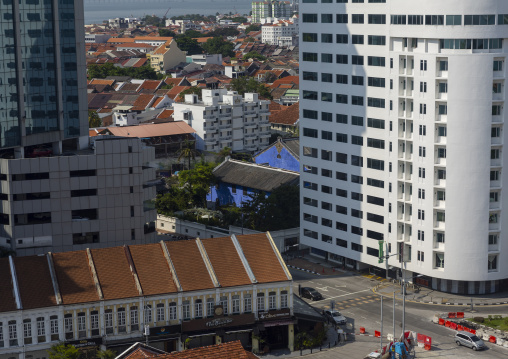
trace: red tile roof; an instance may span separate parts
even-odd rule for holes
[[[10,270],[9,262],[8,258],[0,258],[0,312],[13,311],[17,309],[15,301],[13,288],[12,283],[12,276]]]
[[[269,116],[269,120],[271,123],[278,124],[292,125],[293,126],[298,122],[299,118],[299,102],[292,105],[283,109],[283,110],[279,111],[274,114]]]
[[[105,300],[108,300],[140,296],[136,288],[133,275],[130,270],[129,264],[126,257],[124,247],[112,247],[114,248],[91,249],[93,259],[102,291]]]
[[[39,256],[19,257],[14,259],[15,266],[21,298],[21,302],[24,309],[30,309],[54,306],[56,302],[55,294],[49,269],[48,260],[46,255]]]
[[[181,286],[184,291],[190,291],[214,288],[214,285],[210,277],[210,275],[203,261],[201,254],[195,241],[173,241],[171,242],[166,242],[168,250]]]
[[[62,298],[63,304],[71,304],[89,302],[100,300],[98,295],[89,266],[86,252],[82,251],[73,251],[75,252],[53,253],[53,262],[60,291]]]
[[[173,117],[174,110],[172,110],[164,109],[157,117],[157,118],[162,119],[168,119]]]
[[[258,358],[254,355],[252,357],[243,347],[240,341],[234,341],[215,345],[190,349],[180,352],[175,352],[170,354],[157,356],[156,359],[243,359]]]
[[[281,281],[285,281],[289,280],[286,275],[270,243],[266,233],[258,233],[260,234],[244,235],[238,235],[236,236],[242,248],[243,252],[258,283],[264,283]]]
[[[161,86],[162,82],[163,81],[153,80],[145,80],[140,87],[139,90],[144,89],[150,89],[155,90],[159,88]]]
[[[176,286],[172,279],[171,273],[167,262],[164,256],[160,243],[155,244],[139,245],[129,246],[129,248],[144,295],[153,295],[167,293],[173,293],[177,292]]]
[[[280,87],[283,84],[294,84],[299,85],[299,77],[297,76],[286,76],[286,77],[279,79],[278,79],[275,81],[273,83],[270,87],[273,89]]]
[[[226,237],[222,238],[214,238],[202,240],[204,246],[213,268],[218,280],[222,287],[240,286],[250,282],[250,280],[233,243],[230,237]],[[235,267],[234,271],[230,270]]]

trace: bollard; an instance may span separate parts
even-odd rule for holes
[[[328,343],[328,347],[330,350],[331,346],[331,342]]]
[[[302,356],[302,348],[300,348],[300,356]]]
[[[310,350],[310,351],[312,355],[313,350],[312,346]]]

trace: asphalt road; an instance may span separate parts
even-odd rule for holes
[[[360,327],[365,327],[367,334],[374,334],[375,330],[381,331],[381,303],[380,296],[373,292],[372,288],[380,282],[350,272],[345,275],[331,277],[327,276],[318,276],[296,270],[291,270],[294,281],[294,292],[298,294],[298,285],[315,288],[323,295],[324,300],[314,302],[304,299],[318,309],[330,308],[332,300],[334,306],[349,320],[344,330],[349,333],[360,333]],[[508,358],[508,349],[492,344],[487,344],[488,350],[477,352],[465,347],[457,347],[453,339],[455,331],[432,323],[432,319],[435,313],[441,312],[464,311],[464,307],[458,307],[406,302],[405,329],[431,336],[433,351],[442,351],[443,356],[497,358]],[[383,338],[386,345],[386,334],[394,332],[393,319],[393,299],[384,297],[383,302]],[[402,332],[402,301],[395,300],[395,334],[397,338]],[[476,315],[501,314],[508,312],[508,307],[482,307]],[[380,342],[378,338],[361,337],[355,336],[356,340],[364,340],[370,343]]]

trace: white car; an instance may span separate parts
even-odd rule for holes
[[[331,321],[338,325],[345,325],[347,322],[347,320],[339,311],[335,310],[325,310],[324,313],[325,316]]]

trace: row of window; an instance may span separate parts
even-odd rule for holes
[[[385,142],[384,140],[367,137],[367,142],[366,140],[367,147],[370,147],[380,149],[385,149]],[[303,130],[303,136],[308,137],[314,138],[318,138],[318,130],[304,127]],[[351,135],[350,138],[351,139],[350,144],[362,146],[364,145],[364,138],[361,136]],[[336,141],[343,143],[348,143],[348,134],[344,133],[335,133]],[[321,130],[321,139],[331,141],[333,140],[333,132],[329,131]]]
[[[104,315],[104,325],[106,334],[113,334],[115,326],[118,328],[118,332],[127,332],[127,324],[132,332],[139,330],[139,310],[137,306],[131,306],[127,308],[118,308],[115,313],[110,309],[106,309]],[[48,332],[46,320],[42,317],[36,319],[36,333],[32,333],[32,321],[28,319],[23,320],[23,332],[24,344],[30,344],[33,335],[37,334],[39,343],[46,341],[46,334],[52,334],[51,340],[58,340],[58,336],[52,337],[59,334],[59,322],[57,316],[50,316]],[[216,304],[214,298],[209,298],[205,303],[200,299],[182,302],[182,320],[188,320],[192,318],[213,317]],[[155,308],[147,304],[144,309],[144,322],[148,324],[155,321],[178,320],[177,302],[170,302],[167,313],[164,303],[157,304]],[[76,323],[72,314],[65,314],[64,319],[64,330],[66,339],[75,338],[74,331],[77,330],[79,339],[87,336],[87,320],[85,312],[77,313]],[[268,302],[266,306],[264,293],[257,293],[256,298],[256,307],[258,312],[277,309],[277,297],[276,292],[269,292],[268,297]],[[229,301],[227,296],[220,297],[218,304],[222,306],[225,314],[240,314],[240,295],[232,295],[231,308],[228,307]],[[17,321],[8,321],[9,346],[18,346]],[[100,322],[98,311],[91,311],[89,325],[92,335],[99,335]],[[252,312],[252,296],[246,293],[243,297],[243,313]],[[288,308],[288,291],[282,291],[280,297],[280,308]],[[0,347],[3,347],[3,326],[0,321]],[[114,315],[116,315],[116,325],[114,321]],[[191,308],[193,304],[193,314]]]
[[[367,127],[381,129],[385,129],[385,120],[373,118],[367,118]],[[314,110],[303,109],[303,118],[318,120],[319,112]],[[364,126],[364,118],[360,116],[351,116],[351,124],[357,126]],[[336,122],[343,124],[348,124],[348,115],[344,114],[336,114]],[[328,112],[321,112],[321,121],[332,122],[333,120],[333,114]],[[390,121],[390,131],[392,131],[392,121]]]
[[[367,45],[386,45],[386,37],[378,35],[368,35]],[[318,33],[302,33],[302,42],[318,42]],[[323,43],[333,43],[333,34],[327,33],[321,33],[320,40]],[[336,34],[336,43],[347,44],[349,40],[347,34]],[[352,35],[352,44],[364,44],[364,35]]]
[[[367,97],[367,106],[377,108],[385,108],[385,99],[381,98]],[[316,91],[303,90],[302,95],[303,99],[310,100],[319,100],[318,92]],[[364,106],[364,96],[359,96],[351,95],[351,105]],[[348,104],[349,102],[347,94],[335,94],[335,102],[342,104]],[[321,101],[329,102],[333,102],[333,94],[328,92],[321,92],[320,97]]]
[[[368,57],[367,65],[369,66],[384,67],[386,62],[385,57],[369,56]],[[318,53],[306,52],[302,52],[302,60],[308,62],[318,62]],[[351,64],[364,66],[364,56],[356,55],[351,55]],[[335,54],[337,64],[349,64],[348,55],[344,54]],[[326,63],[333,63],[333,54],[329,53],[321,53],[321,62]],[[390,65],[393,67],[393,64]]]

